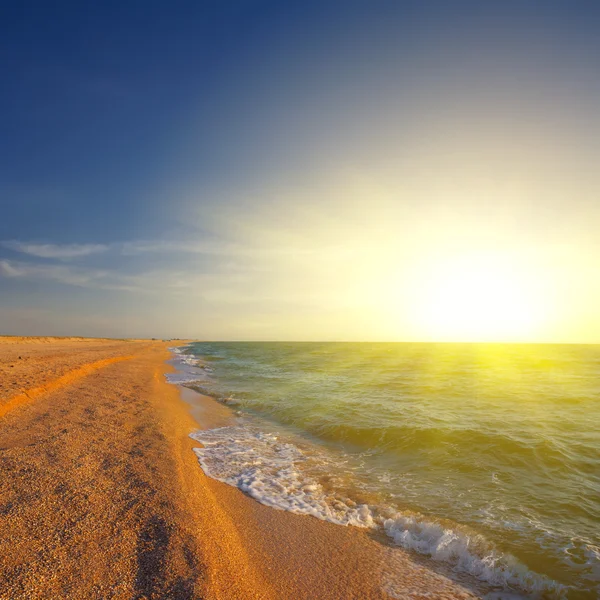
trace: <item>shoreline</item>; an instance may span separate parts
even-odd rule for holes
[[[229,409],[207,396],[192,409],[177,386],[167,383],[165,374],[174,370],[169,361],[168,342],[56,339],[40,343],[30,339],[3,344],[0,337],[0,407],[25,390],[44,388],[34,399],[14,406],[0,420],[0,598],[128,598],[311,600],[410,598],[480,598],[466,587],[422,566],[400,549],[385,547],[367,532],[265,507],[237,489],[205,476],[192,449],[200,445],[188,435],[202,425],[213,426],[227,418]],[[71,379],[66,375],[98,361],[126,355],[131,359],[111,362]]]
[[[165,362],[169,357],[166,343],[94,341],[84,343],[58,341],[40,345],[34,342],[0,346],[0,372],[20,374],[11,381],[11,389],[0,394],[0,405],[12,398],[12,387],[37,387],[48,384],[79,366],[114,355],[133,354],[133,359],[111,364],[13,409],[0,419],[0,598],[176,598],[272,598],[257,569],[250,564],[231,521],[208,487],[202,484],[203,475],[196,465],[188,432],[196,426],[176,388],[165,383]]]
[[[334,600],[342,598],[375,599],[436,597],[441,598],[482,598],[489,589],[467,576],[463,578],[445,565],[390,544],[389,539],[383,532],[350,526],[343,526],[307,515],[297,514],[264,505],[234,487],[202,474],[234,519],[244,544],[255,561],[263,565],[269,575],[278,574],[271,584],[277,592],[275,598]],[[171,384],[180,390],[182,400],[187,403],[198,429],[210,429],[235,424],[236,415],[230,407],[186,384]],[[196,459],[196,468],[203,470]],[[202,446],[193,439],[194,446]]]

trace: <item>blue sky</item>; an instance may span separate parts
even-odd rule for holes
[[[600,327],[591,301],[582,305],[581,296],[600,300],[596,256],[600,223],[598,161],[600,82],[599,8],[591,2],[323,2],[55,2],[5,3],[0,10],[0,203],[0,333],[117,336],[170,336],[221,339],[427,339],[432,334],[414,328],[414,306],[421,303],[412,265],[427,265],[448,253],[499,254],[541,275],[535,292],[555,299],[541,340],[600,341]]]

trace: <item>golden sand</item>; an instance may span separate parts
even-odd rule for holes
[[[167,344],[161,342],[69,339],[0,339],[0,599],[115,598],[346,600],[397,598],[473,598],[479,595],[418,563],[402,551],[384,545],[367,532],[265,507],[233,488],[205,476],[198,465],[189,433],[200,426],[214,426],[229,419],[229,409],[187,390],[185,394],[192,407],[181,399],[178,388],[165,383]]]
[[[63,375],[40,386],[26,390],[10,398],[0,406],[0,418],[4,415],[20,405],[33,401],[37,397],[49,393],[72,383],[79,378],[84,377],[90,374],[94,371],[119,361],[131,359],[134,356],[120,356],[118,357],[108,358],[93,362],[71,370]]]

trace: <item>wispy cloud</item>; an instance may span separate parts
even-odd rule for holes
[[[102,244],[66,244],[62,245],[56,244],[43,244],[23,242],[15,240],[1,241],[2,246],[13,251],[41,258],[56,259],[70,259],[82,257],[107,251],[110,246]]]
[[[16,240],[6,240],[0,242],[1,246],[13,251],[40,258],[65,260],[85,257],[96,254],[108,252],[113,252],[127,256],[133,256],[156,253],[173,254],[229,254],[241,251],[237,246],[220,241],[198,240],[136,240],[120,242],[115,242],[108,244],[62,244],[27,242]]]
[[[0,278],[34,281],[43,280],[83,288],[156,294],[167,293],[175,294],[182,293],[200,293],[207,288],[219,290],[223,282],[220,275],[183,270],[160,269],[150,270],[134,273],[124,273],[108,269],[97,269],[68,264],[53,264],[5,260],[0,260]],[[235,276],[229,275],[226,282],[235,284],[237,280]]]
[[[203,240],[135,240],[114,244],[114,248],[124,255],[137,255],[153,253],[206,254],[228,254],[236,251],[236,248],[221,241]]]
[[[284,232],[279,236],[260,229],[256,239],[244,235],[240,241],[214,236],[183,239],[133,240],[97,245],[77,245],[39,244],[14,241],[0,245],[45,260],[18,259],[7,256],[0,258],[0,280],[44,282],[89,289],[139,294],[154,298],[164,295],[170,299],[190,296],[214,304],[232,305],[266,303],[270,305],[296,305],[301,294],[307,304],[312,306],[334,294],[329,283],[334,270],[339,278],[350,278],[361,266],[357,258],[335,240],[314,242],[299,235],[285,237]],[[97,254],[103,252],[101,261]]]
[[[117,273],[105,270],[81,268],[70,265],[30,263],[16,261],[0,260],[0,277],[30,280],[46,280],[79,287],[128,290],[132,292],[137,286],[127,283],[127,278]]]
[[[0,260],[0,277],[18,277],[22,275],[21,270],[12,265],[9,261],[5,260]]]
[[[271,246],[268,240],[264,240],[262,244],[245,244],[232,242],[224,240],[207,240],[137,240],[104,244],[44,244],[14,240],[1,241],[0,246],[27,255],[46,259],[67,260],[86,257],[97,254],[110,252],[125,256],[137,256],[155,254],[181,254],[231,257],[235,256],[258,257],[266,255],[285,255],[316,254],[322,252],[322,248],[309,248],[305,245]]]

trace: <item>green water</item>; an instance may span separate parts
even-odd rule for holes
[[[497,577],[481,571],[480,563],[474,571],[466,562],[476,555],[495,572],[515,563],[517,575],[502,585],[532,596],[594,599],[600,596],[600,346],[323,343],[193,343],[186,352],[201,359],[197,386],[241,410],[241,426],[288,435],[315,449],[315,456],[328,456],[319,486],[338,469],[345,495],[360,495],[403,516],[387,531],[395,542],[476,573],[480,579]],[[461,547],[447,557],[431,529],[440,524],[445,530],[462,532]],[[319,481],[318,468],[312,465],[311,477]],[[238,482],[230,472],[222,480]],[[542,584],[532,579],[534,573],[542,576]]]

